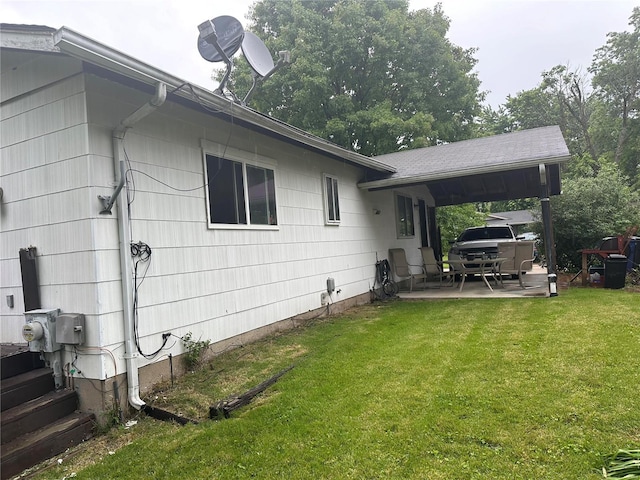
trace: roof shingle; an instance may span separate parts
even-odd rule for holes
[[[412,177],[430,177],[445,178],[480,172],[485,172],[515,169],[540,163],[559,163],[569,159],[570,155],[559,126],[549,126],[441,145],[392,153],[375,157],[379,161],[386,163],[396,168],[397,172],[386,179],[400,179]]]

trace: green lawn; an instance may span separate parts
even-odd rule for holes
[[[144,418],[129,431],[120,426],[107,435],[114,440],[125,438],[128,444],[111,454],[98,445],[90,453],[96,463],[80,470],[70,462],[49,470],[36,478],[61,478],[74,472],[81,479],[179,479],[276,479],[599,479],[604,456],[623,448],[640,448],[640,294],[614,290],[571,289],[554,298],[423,301],[402,301],[372,305],[223,354],[200,371],[185,377],[173,388],[160,389],[149,401],[194,418],[206,419],[209,405],[231,393],[246,390],[292,364],[296,366],[249,406],[233,413],[231,419],[181,427]]]

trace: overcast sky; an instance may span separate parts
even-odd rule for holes
[[[628,20],[638,0],[441,0],[445,14],[452,20],[448,36],[453,43],[465,48],[476,47],[477,72],[482,83],[480,88],[490,92],[486,100],[494,109],[505,102],[506,97],[539,85],[541,73],[559,64],[580,67],[586,72],[595,50],[606,43],[606,34],[613,31],[630,31]],[[222,15],[232,15],[244,24],[246,15],[253,0],[100,0],[62,1],[0,0],[0,21],[6,23],[40,24],[56,28],[65,26],[183,79],[212,90],[215,86],[210,77],[213,67],[220,68],[222,63],[212,64],[202,59],[197,50],[198,24],[207,19]],[[410,0],[410,9],[432,8],[437,2],[430,0]]]

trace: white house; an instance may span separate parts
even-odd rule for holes
[[[69,29],[18,25],[1,25],[0,297],[0,343],[24,343],[25,312],[32,307],[85,315],[84,343],[61,345],[61,374],[79,390],[82,410],[100,411],[111,407],[116,383],[133,408],[142,408],[144,393],[152,384],[169,375],[168,357],[183,354],[182,335],[211,341],[215,351],[283,327],[283,321],[370,301],[377,259],[386,258],[390,247],[402,247],[418,262],[420,246],[436,243],[434,207],[467,201],[539,194],[539,166],[545,167],[551,195],[559,193],[559,164],[570,158],[558,127],[514,134],[510,141],[482,139],[426,149],[437,161],[421,161],[419,152],[373,158],[359,155],[166,73]],[[37,284],[23,278],[20,250],[37,269]],[[328,279],[333,279],[335,290],[327,292]]]

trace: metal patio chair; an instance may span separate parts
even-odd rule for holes
[[[389,250],[389,257],[392,269],[394,275],[401,280],[409,279],[409,291],[412,292],[414,282],[421,280],[424,282],[423,288],[426,288],[426,275],[421,265],[413,265],[408,263],[404,248],[394,248]],[[413,273],[411,266],[414,270],[419,269],[423,273]]]
[[[455,276],[455,274],[452,269],[448,271],[444,271],[443,264],[448,262],[439,262],[437,261],[432,247],[421,247],[420,250],[423,262],[423,269],[426,276],[425,281],[432,279],[438,279],[441,286],[444,278],[448,280],[447,284],[452,283]]]
[[[527,288],[535,288],[539,285],[525,286],[523,280],[523,275],[527,272],[533,270],[533,263],[535,260],[535,241],[518,241],[516,244],[515,264],[518,269],[518,275],[520,287],[524,289]]]

